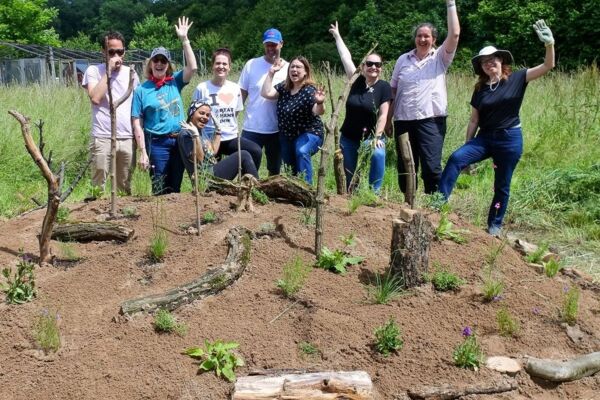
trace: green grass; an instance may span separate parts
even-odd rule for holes
[[[309,265],[305,264],[303,260],[297,255],[283,266],[282,276],[276,283],[277,287],[280,288],[285,297],[292,298],[303,286],[310,273],[311,269]]]
[[[386,304],[393,299],[403,294],[404,282],[401,276],[392,274],[389,270],[382,274],[376,274],[374,285],[367,287],[368,294],[371,301],[376,304]]]
[[[36,320],[33,325],[33,335],[37,346],[47,354],[49,353],[58,351],[61,345],[61,341],[59,325],[60,317],[58,312],[54,312],[44,309],[36,318]]]
[[[591,67],[567,74],[554,71],[529,85],[520,114],[524,133],[524,153],[513,178],[510,203],[505,220],[507,230],[524,234],[534,243],[552,243],[566,257],[565,262],[580,268],[600,279],[600,162],[600,146],[596,145],[600,136],[600,70]],[[70,183],[88,156],[90,120],[90,105],[86,92],[78,88],[56,86],[42,87],[33,85],[28,87],[9,86],[0,91],[0,153],[11,157],[0,157],[0,218],[9,218],[34,207],[31,197],[43,201],[47,198],[46,183],[30,156],[24,149],[19,124],[5,111],[15,109],[30,117],[34,123],[43,118],[46,152],[53,150],[54,168],[58,168],[60,161],[68,161],[66,172],[66,186]],[[493,174],[492,164],[489,160],[478,164],[475,175],[461,175],[450,202],[453,211],[482,228],[486,226],[487,213],[492,196]],[[464,141],[464,130],[470,114],[470,99],[475,78],[469,74],[451,73],[448,78],[449,115],[447,122],[447,133],[442,158],[444,162]],[[386,168],[380,199],[400,201],[404,198],[399,191],[395,169],[396,158],[393,139],[386,144]],[[133,195],[144,196],[149,195],[149,180],[146,172],[135,171],[133,187]],[[89,177],[85,177],[67,201],[79,202],[90,193]],[[189,103],[193,89],[204,77],[195,77],[184,89],[182,95],[185,106]],[[328,168],[325,187],[330,194],[336,188],[332,170]],[[340,75],[333,81],[335,99],[342,90],[343,81]],[[315,185],[319,156],[318,152],[313,158]],[[183,191],[191,191],[190,179],[184,178]],[[417,197],[418,204],[424,198],[420,182]],[[260,175],[266,176],[265,163],[261,164]],[[316,79],[324,83],[323,75],[317,70]],[[324,122],[331,118],[329,106]],[[37,128],[31,128],[37,143]],[[342,108],[339,123],[345,116]]]

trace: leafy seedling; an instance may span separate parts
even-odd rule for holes
[[[199,367],[199,372],[203,373],[209,371],[214,370],[218,377],[223,377],[231,382],[235,381],[236,377],[234,372],[237,367],[245,365],[241,357],[236,356],[232,350],[238,348],[240,344],[233,342],[224,342],[221,340],[217,340],[212,343],[205,339],[204,348],[198,347],[193,347],[186,349],[183,353],[193,358],[197,358],[203,360]]]
[[[317,260],[316,267],[325,269],[344,275],[347,271],[346,266],[351,265],[356,265],[362,262],[365,258],[358,256],[352,256],[341,250],[337,249],[333,251],[329,250],[327,247],[323,247],[321,254]]]
[[[375,346],[378,352],[382,354],[385,358],[393,352],[400,350],[404,344],[399,327],[391,317],[387,323],[375,329],[374,336],[375,334]]]

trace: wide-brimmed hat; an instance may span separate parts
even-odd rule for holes
[[[167,60],[167,61],[171,62],[171,58],[169,50],[163,47],[154,48],[151,54],[150,59],[152,59],[157,56],[160,55],[164,56]]]
[[[478,55],[472,58],[472,65],[475,72],[478,75],[483,73],[480,60],[483,57],[493,55],[499,57],[502,61],[503,64],[512,64],[514,61],[512,54],[508,50],[504,50],[498,49],[493,46],[486,46],[479,51]]]

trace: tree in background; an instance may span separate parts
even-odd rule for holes
[[[51,25],[58,13],[58,9],[48,7],[47,0],[3,0],[0,4],[0,40],[28,44],[43,44],[56,46],[60,44],[59,36]]]
[[[101,51],[101,45],[97,42],[92,41],[90,37],[85,33],[80,31],[77,35],[69,38],[62,43],[61,47],[68,49],[74,49],[90,51]]]
[[[133,38],[130,42],[129,48],[150,50],[157,47],[165,47],[172,50],[174,49],[181,48],[181,44],[177,39],[176,35],[173,35],[174,29],[174,25],[170,23],[165,15],[158,16],[148,15],[140,22],[133,23]]]

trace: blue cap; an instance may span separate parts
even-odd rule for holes
[[[282,35],[280,31],[274,28],[270,28],[264,32],[263,37],[263,43],[279,43],[283,41],[283,39]]]

